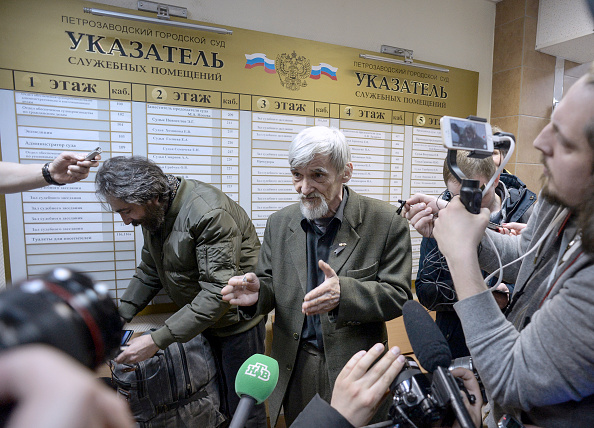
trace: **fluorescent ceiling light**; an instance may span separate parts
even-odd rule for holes
[[[381,45],[381,53],[385,53],[397,56],[402,56],[405,60],[400,60],[388,57],[376,56],[377,55],[360,54],[360,58],[385,62],[401,65],[425,69],[449,73],[449,69],[436,66],[427,65],[413,62],[413,51],[408,49],[401,48],[385,45]]]
[[[144,16],[99,9],[93,8],[83,8],[84,12],[99,16],[103,16],[115,18],[124,19],[143,22],[161,25],[166,25],[178,27],[186,29],[204,31],[213,32],[221,34],[232,34],[233,30],[229,30],[219,27],[214,27],[177,21],[173,21],[166,19],[153,18]]]

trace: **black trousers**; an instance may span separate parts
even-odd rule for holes
[[[245,332],[234,335],[223,337],[212,336],[205,330],[204,335],[209,342],[213,351],[219,374],[221,398],[221,413],[228,417],[230,422],[240,400],[235,391],[235,379],[240,366],[251,356],[256,353],[265,354],[265,328],[266,316],[260,323]],[[265,404],[255,406],[245,428],[267,428]]]

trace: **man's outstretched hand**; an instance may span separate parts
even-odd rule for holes
[[[334,270],[325,262],[321,260],[318,262],[320,268],[325,274],[325,281],[305,295],[303,304],[302,305],[302,313],[308,315],[315,315],[329,312],[338,306],[340,298],[340,288],[339,279]]]
[[[242,306],[250,306],[257,303],[259,296],[260,283],[258,278],[254,273],[250,272],[242,276],[235,276],[229,279],[228,284],[221,291],[223,299],[233,305]]]

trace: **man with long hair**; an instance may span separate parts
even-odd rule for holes
[[[237,310],[222,299],[221,290],[232,275],[243,274],[253,269],[257,261],[260,244],[256,231],[248,215],[243,209],[220,190],[206,183],[165,174],[158,165],[146,158],[120,156],[107,159],[97,173],[95,182],[98,197],[120,216],[126,225],[142,226],[144,239],[141,262],[121,299],[119,313],[128,322],[137,314],[163,289],[179,309],[156,331],[133,339],[125,350],[116,358],[116,362],[130,364],[145,360],[175,342],[186,342],[201,333],[208,339],[216,359],[222,386],[222,412],[232,417],[239,402],[234,386],[237,372],[245,360],[255,353],[264,353],[265,321],[262,316],[247,321],[238,319]],[[248,423],[249,427],[266,428],[265,406],[259,405]]]
[[[483,209],[479,215],[469,213],[457,197],[435,217],[437,210],[435,200],[424,195],[416,195],[407,201],[405,215],[421,233],[433,233],[450,269],[459,301],[454,307],[462,323],[468,347],[493,405],[493,412],[496,419],[504,413],[512,413],[524,422],[544,427],[591,427],[594,423],[594,224],[592,217],[594,210],[594,67],[571,87],[553,113],[551,120],[534,141],[534,147],[542,153],[545,182],[543,192],[526,227],[519,236],[501,235],[485,229],[489,218],[488,210]],[[514,264],[504,269],[503,280],[516,283],[514,296],[505,317],[499,309],[492,294],[483,281],[481,270],[493,271],[499,267],[494,249],[500,254],[503,265],[516,260]]]

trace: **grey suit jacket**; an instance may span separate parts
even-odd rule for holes
[[[350,189],[345,207],[343,221],[332,245],[328,262],[339,277],[341,292],[336,318],[325,314],[320,315],[328,374],[332,386],[345,363],[359,350],[366,350],[376,343],[388,343],[385,322],[401,315],[402,305],[411,298],[411,245],[408,222],[396,213],[396,207],[383,201],[362,196]],[[307,383],[307,373],[292,373],[305,317],[301,308],[307,285],[306,235],[300,224],[302,217],[298,203],[276,212],[268,219],[256,274],[259,278],[261,287],[256,312],[260,314],[275,310],[275,321],[273,327],[272,356],[279,362],[279,380],[275,390],[268,400],[272,427],[276,424],[285,392],[291,376],[299,376]]]

